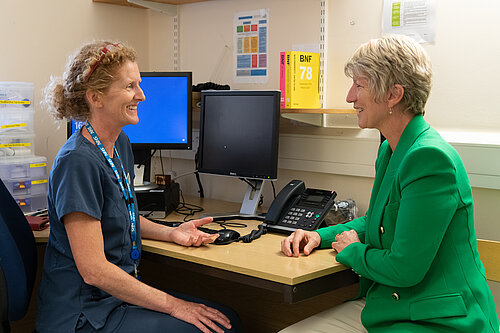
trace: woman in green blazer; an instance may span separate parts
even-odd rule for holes
[[[410,38],[401,36],[387,36],[362,45],[344,67],[346,74],[354,80],[346,101],[353,103],[358,115],[358,123],[361,128],[377,128],[387,140],[381,144],[375,166],[376,174],[368,210],[365,216],[347,223],[310,232],[299,230],[285,239],[281,245],[284,255],[298,256],[301,249],[307,255],[315,248],[332,248],[338,252],[336,260],[352,268],[360,277],[360,292],[358,300],[348,302],[336,308],[314,316],[287,328],[284,332],[381,332],[498,332],[499,324],[492,295],[486,281],[485,271],[479,257],[474,226],[472,192],[466,171],[459,155],[423,118],[425,104],[430,91],[432,75],[430,61],[422,47]]]

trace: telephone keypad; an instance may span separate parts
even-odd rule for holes
[[[283,218],[281,222],[283,224],[300,228],[311,229],[317,228],[316,224],[327,209],[332,205],[334,196],[333,193],[318,190],[313,193],[303,193],[294,206],[290,208]]]

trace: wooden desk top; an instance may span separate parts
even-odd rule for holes
[[[335,261],[335,252],[331,249],[316,250],[307,257],[302,255],[298,258],[284,256],[281,252],[280,247],[281,241],[285,236],[280,234],[268,233],[250,243],[239,242],[226,245],[217,245],[211,244],[197,248],[180,246],[175,244],[158,241],[143,239],[142,247],[143,251],[158,254],[194,263],[208,266],[288,285],[294,285],[345,270],[347,267]],[[224,212],[233,211],[238,208],[238,204],[211,199],[192,197],[186,197],[187,202],[205,207],[205,214],[211,212]],[[247,228],[231,228],[246,236],[251,230],[257,229],[258,221],[233,221],[246,224]],[[48,242],[49,229],[34,233],[38,243]],[[182,221],[182,216],[172,212],[166,219],[172,221]],[[220,229],[219,225],[214,222],[205,226],[214,229]]]

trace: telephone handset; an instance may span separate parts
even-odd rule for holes
[[[334,203],[336,192],[317,189],[306,188],[304,182],[300,180],[291,180],[280,192],[269,208],[264,221],[264,224],[268,231],[274,231],[284,233],[290,233],[298,229],[311,230],[315,230],[322,226],[322,222]]]

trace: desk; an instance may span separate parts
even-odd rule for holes
[[[285,235],[269,233],[250,243],[239,242],[226,245],[217,245],[211,244],[199,248],[185,247],[170,243],[148,240],[143,240],[143,258],[152,260],[206,274],[215,277],[230,280],[273,291],[283,294],[285,303],[292,303],[355,283],[357,279],[357,275],[335,260],[335,252],[330,249],[315,251],[310,255],[297,258],[285,257],[280,250],[280,244]],[[237,204],[210,199],[189,197],[188,202],[203,206],[205,210],[214,212],[218,210],[233,211],[237,208]],[[246,228],[234,228],[243,236],[255,229],[260,222],[248,221],[236,221],[246,224]],[[182,217],[174,213],[168,216],[166,220],[175,221],[181,221]],[[216,229],[221,229],[217,224],[213,223],[205,226]]]
[[[285,235],[269,233],[250,243],[239,242],[226,245],[215,245],[211,244],[197,248],[179,246],[174,244],[143,239],[141,271],[144,281],[160,289],[181,287],[180,291],[218,301],[234,308],[242,318],[246,331],[253,332],[274,332],[311,315],[332,307],[357,294],[357,275],[335,260],[334,251],[330,249],[316,250],[311,255],[294,258],[285,257],[280,251],[280,243]],[[187,202],[205,207],[203,214],[237,210],[239,204],[204,198],[186,197]],[[260,222],[252,221],[240,221],[248,225],[245,229],[233,228],[243,236],[255,228]],[[44,243],[48,241],[49,229],[34,233],[38,243]],[[172,221],[182,221],[183,216],[171,213],[166,219]],[[221,227],[213,223],[205,226],[216,229]],[[224,295],[213,292],[216,288],[224,290]]]
[[[144,239],[142,244],[143,258],[156,262],[185,269],[223,279],[237,282],[283,294],[285,303],[292,303],[356,283],[357,275],[335,260],[335,251],[328,249],[315,251],[307,257],[302,255],[298,258],[285,257],[280,250],[280,243],[285,235],[269,233],[250,243],[239,242],[226,245],[217,245],[211,244],[197,248],[180,246],[172,243]],[[238,204],[211,199],[192,197],[186,197],[186,201],[204,207],[206,212],[225,211],[233,211],[238,208]],[[246,228],[232,228],[242,235],[246,235],[252,230],[257,229],[258,221],[248,220],[244,221],[234,221],[246,224]],[[48,229],[34,233],[38,242],[46,242],[48,238]],[[182,221],[183,216],[173,212],[165,219],[171,221]],[[215,222],[205,226],[210,228],[221,229]]]

